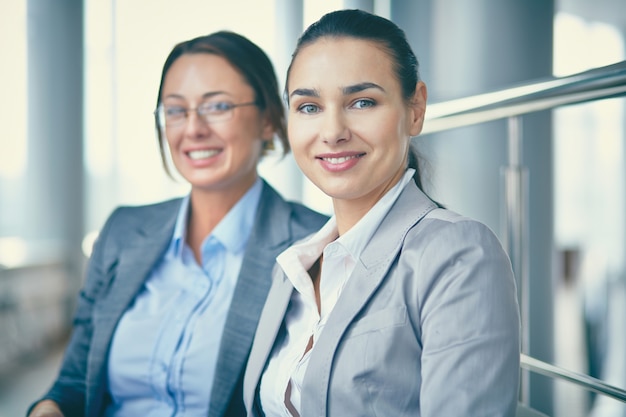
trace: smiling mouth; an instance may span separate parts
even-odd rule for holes
[[[222,151],[220,150],[195,150],[193,151],[187,152],[187,156],[188,155],[190,159],[195,160],[206,159],[214,156],[220,153]]]
[[[365,153],[354,155],[349,156],[335,157],[320,157],[318,158],[330,164],[341,164],[346,162],[352,159],[355,159],[363,157],[366,154]]]

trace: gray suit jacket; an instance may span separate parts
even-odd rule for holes
[[[138,293],[153,267],[158,262],[170,243],[181,198],[149,206],[119,208],[108,219],[99,236],[89,263],[85,284],[79,295],[72,336],[66,351],[58,378],[46,396],[61,405],[66,417],[83,416],[100,417],[109,399],[107,392],[107,360],[111,339],[119,319]],[[208,416],[232,416],[245,415],[241,395],[243,371],[259,316],[270,284],[270,279],[276,256],[293,242],[320,228],[327,218],[298,204],[285,202],[268,184],[264,183],[254,227],[248,242],[221,344]]]
[[[518,393],[520,326],[515,283],[509,260],[496,237],[486,226],[443,209],[439,209],[411,182],[404,190],[366,247],[311,353],[301,392],[301,417],[394,416],[429,417],[514,416]],[[283,342],[285,334],[283,319],[294,289],[280,268],[275,268],[271,289],[260,319],[244,378],[244,400],[249,416],[263,416],[258,395],[259,381],[274,345]]]

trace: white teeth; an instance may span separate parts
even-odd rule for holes
[[[325,161],[330,163],[331,164],[338,164],[343,163],[351,159],[356,158],[358,157],[356,155],[354,156],[339,157],[335,158],[336,157],[328,158],[321,158]]]
[[[209,158],[219,153],[219,150],[194,150],[196,151],[192,151],[188,152],[188,156],[192,159],[194,160],[203,159]]]

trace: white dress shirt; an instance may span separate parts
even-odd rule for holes
[[[299,416],[301,388],[311,353],[346,283],[360,259],[362,251],[408,182],[412,180],[414,169],[407,169],[402,179],[377,202],[356,225],[339,238],[335,216],[331,218],[322,229],[304,241],[294,245],[279,255],[276,260],[294,287],[290,302],[284,321],[287,334],[282,344],[274,346],[267,368],[263,374],[260,389],[260,399],[266,416],[277,416],[292,417]],[[320,276],[320,312],[317,307],[313,283],[308,271],[323,253],[323,265]],[[304,353],[312,336],[313,347]]]

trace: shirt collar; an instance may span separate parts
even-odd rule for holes
[[[253,185],[217,225],[209,236],[206,237],[202,245],[203,250],[210,237],[218,240],[229,252],[236,253],[244,248],[252,231],[258,205],[263,187],[263,181],[258,177]],[[178,212],[173,235],[171,240],[169,252],[176,256],[181,256],[183,246],[186,239],[188,218],[190,205],[190,193],[183,198]]]
[[[401,179],[387,192],[383,196],[351,229],[337,239],[336,242],[345,248],[351,255],[356,260],[360,259],[362,252],[389,211],[407,184],[412,180],[415,170],[411,168],[408,168]]]
[[[364,249],[378,227],[407,184],[412,180],[415,170],[409,167],[399,182],[386,193],[366,214],[359,222],[343,235],[339,237],[334,214],[320,230],[301,242],[295,244],[284,251],[277,257],[277,261],[281,266],[287,276],[297,289],[301,292],[301,287],[308,286],[307,278],[302,274],[307,271],[325,250],[334,251],[333,246],[340,245],[347,251],[354,260],[359,260]]]
[[[229,252],[236,253],[244,249],[252,230],[261,193],[263,186],[263,181],[258,177],[256,181],[253,185],[226,215],[215,228],[212,233],[215,238],[220,241]]]

